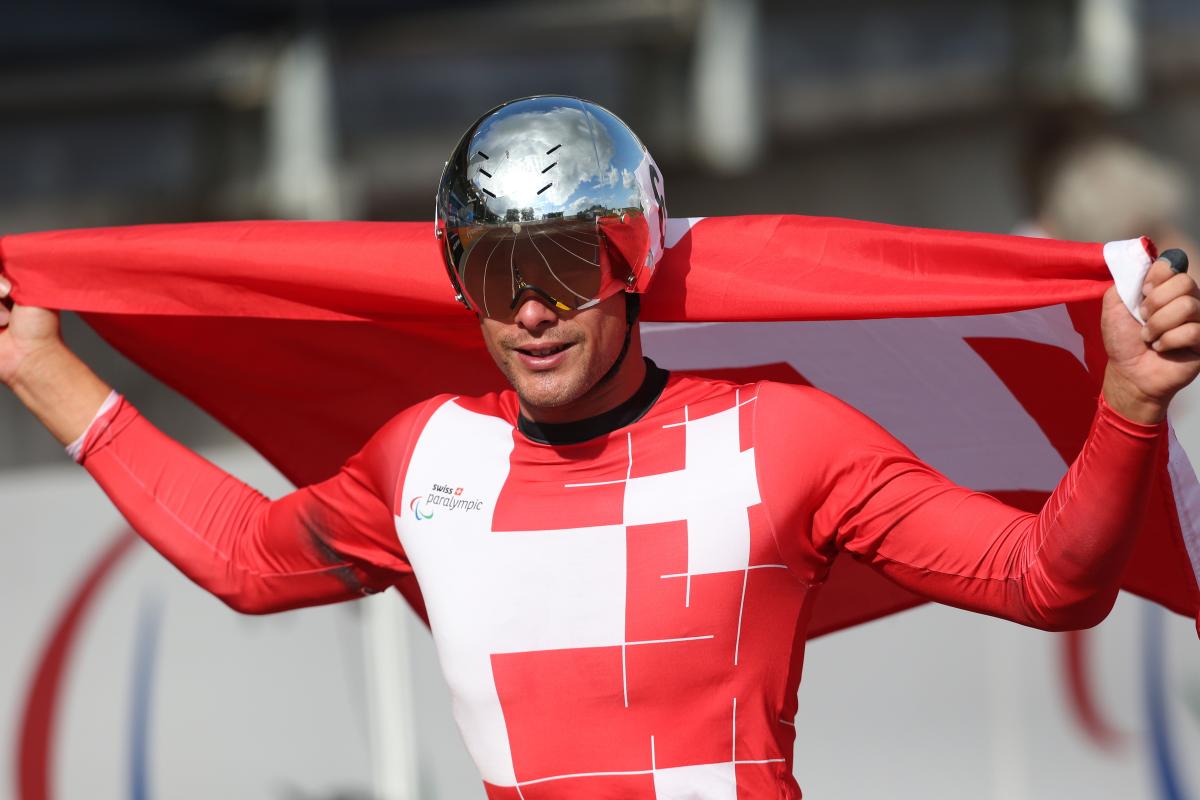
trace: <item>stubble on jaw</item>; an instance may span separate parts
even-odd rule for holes
[[[572,349],[581,351],[569,353],[573,361],[583,356],[582,361],[569,370],[556,369],[538,373],[524,371],[515,363],[516,357],[508,345],[498,343],[499,353],[489,345],[494,360],[509,384],[516,392],[523,406],[527,408],[557,408],[568,405],[584,397],[603,375],[589,358],[588,345],[577,341]]]

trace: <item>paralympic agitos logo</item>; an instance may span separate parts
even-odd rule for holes
[[[434,515],[435,507],[448,511],[481,511],[483,504],[483,500],[463,497],[463,487],[453,487],[446,485],[434,483],[429,493],[425,496],[418,495],[411,498],[409,502],[410,509],[418,521],[431,519]]]

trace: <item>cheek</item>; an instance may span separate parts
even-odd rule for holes
[[[498,364],[505,354],[505,350],[499,344],[498,332],[493,329],[494,323],[485,319],[481,319],[480,330],[481,337],[489,353]]]
[[[607,350],[617,350],[622,346],[626,330],[626,326],[623,319],[619,321],[614,319],[609,321],[605,328],[605,335],[604,339]]]

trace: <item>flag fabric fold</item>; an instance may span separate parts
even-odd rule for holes
[[[839,219],[792,216],[746,216],[668,221],[666,253],[643,305],[646,351],[668,368],[750,380],[764,378],[806,382],[831,391],[873,416],[921,456],[956,480],[1031,510],[1038,508],[1081,445],[1095,406],[1105,359],[1099,336],[1099,298],[1115,278],[1130,306],[1155,252],[1148,239],[1103,245],[899,227]],[[229,222],[60,231],[2,237],[0,256],[19,303],[77,311],[112,345],[226,424],[298,485],[327,477],[385,421],[405,407],[437,392],[472,394],[500,388],[501,380],[480,342],[476,321],[453,299],[432,231],[426,223]],[[1124,587],[1190,617],[1200,613],[1200,484],[1174,438],[1161,463]],[[849,559],[841,557],[821,597],[810,636],[864,622],[922,602]],[[419,611],[418,588],[398,587]]]

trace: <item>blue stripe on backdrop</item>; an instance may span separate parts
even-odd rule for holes
[[[1183,785],[1172,746],[1170,726],[1168,715],[1166,694],[1164,618],[1167,612],[1153,604],[1145,603],[1143,610],[1143,692],[1151,739],[1151,755],[1160,797],[1164,800],[1187,800],[1192,796]]]
[[[131,691],[132,702],[129,733],[129,787],[132,800],[150,800],[149,751],[151,710],[157,650],[163,603],[157,595],[147,595],[143,599],[139,613]]]

